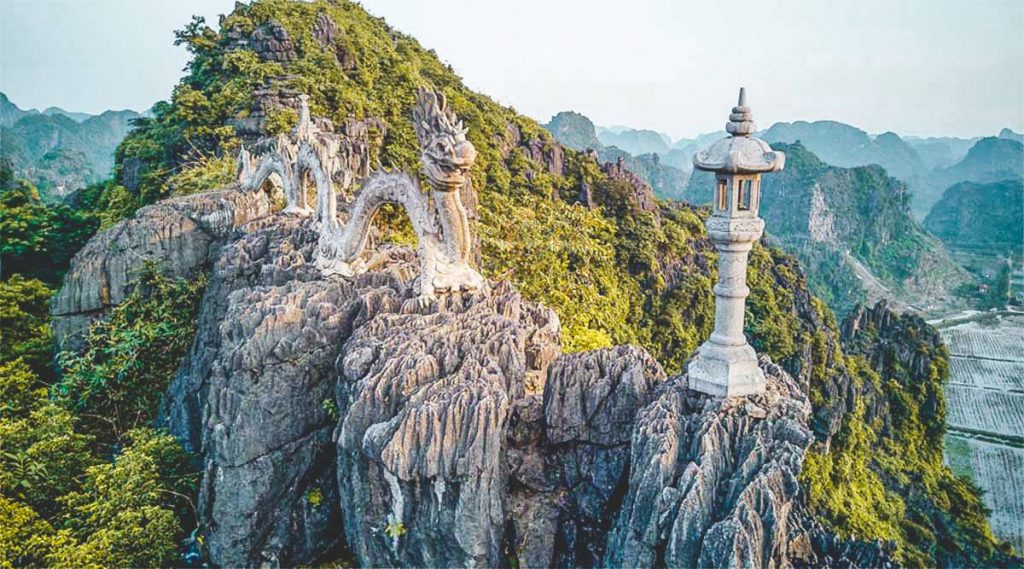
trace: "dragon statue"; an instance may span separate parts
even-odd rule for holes
[[[319,234],[315,263],[324,274],[351,277],[368,270],[367,262],[362,258],[374,218],[383,204],[397,204],[405,208],[417,237],[420,266],[419,294],[424,297],[434,297],[439,292],[482,289],[485,285],[484,278],[469,265],[472,238],[466,211],[459,191],[469,182],[468,171],[475,161],[476,150],[466,137],[467,129],[448,106],[445,95],[420,87],[413,113],[413,124],[419,142],[423,173],[429,186],[429,192],[422,191],[418,179],[408,173],[374,172],[365,179],[348,209],[348,221],[342,226],[337,221],[337,199],[331,181],[340,178],[347,183],[351,178],[338,154],[342,147],[335,135],[320,129],[310,120],[307,96],[302,96],[299,124],[288,134],[269,138],[257,144],[252,156],[244,147],[239,155],[238,178],[242,190],[257,190],[268,180],[284,190],[287,212],[308,213],[305,201],[304,175],[310,173],[317,190],[316,218]]]

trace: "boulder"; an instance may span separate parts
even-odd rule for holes
[[[61,288],[51,303],[52,326],[58,349],[76,349],[80,344],[81,335],[92,321],[103,316],[111,307],[121,303],[130,292],[129,280],[147,262],[156,262],[164,273],[176,277],[192,276],[215,258],[215,251],[239,226],[249,221],[270,214],[272,207],[272,198],[264,192],[245,193],[232,189],[219,191],[169,199],[140,209],[135,215],[96,235],[74,256]]]

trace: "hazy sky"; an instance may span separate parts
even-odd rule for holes
[[[875,133],[891,129],[904,135],[992,135],[1005,125],[1024,132],[1024,0],[729,0],[627,0],[616,2],[572,0],[365,0],[364,7],[438,52],[471,86],[543,122],[558,110],[573,109],[590,116],[597,124],[652,128],[680,137],[721,128],[740,85],[745,85],[760,127],[777,121],[835,119]],[[157,100],[167,98],[187,59],[183,49],[172,46],[173,30],[186,24],[195,12],[216,25],[216,15],[231,10],[235,0],[0,0],[0,89],[22,108],[56,105],[69,110],[95,112],[110,108],[144,109]]]

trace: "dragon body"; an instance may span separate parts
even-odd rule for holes
[[[467,214],[459,192],[469,183],[468,171],[475,161],[476,150],[466,137],[466,129],[449,107],[443,95],[421,87],[413,113],[413,123],[419,143],[423,173],[430,190],[424,193],[415,177],[406,173],[375,172],[366,178],[348,208],[348,221],[341,226],[337,219],[337,198],[331,181],[340,177],[347,181],[353,176],[345,170],[339,155],[342,146],[337,136],[319,129],[310,119],[307,96],[301,96],[300,123],[289,133],[259,142],[251,155],[244,147],[239,156],[238,177],[243,190],[254,191],[269,181],[282,189],[286,199],[286,212],[309,213],[305,197],[305,175],[309,174],[317,190],[315,214],[320,236],[315,261],[318,268],[326,274],[351,277],[367,270],[363,255],[374,219],[382,206],[395,203],[406,210],[417,237],[421,272],[419,290],[421,296],[431,297],[441,292],[479,289],[485,286],[485,280],[469,263],[472,238]]]

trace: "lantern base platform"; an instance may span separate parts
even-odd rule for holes
[[[757,356],[753,348],[748,344],[737,346],[726,346],[713,343],[709,341],[702,345],[698,354],[687,366],[688,378],[688,385],[690,389],[718,397],[733,397],[760,394],[765,391],[766,383],[764,375],[758,364]]]

